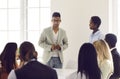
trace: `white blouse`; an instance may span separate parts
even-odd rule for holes
[[[102,79],[110,79],[108,78],[112,75],[113,71],[112,64],[110,60],[104,60],[103,62],[99,63],[99,67],[101,71],[102,75],[101,73],[102,76]]]

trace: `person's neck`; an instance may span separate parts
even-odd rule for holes
[[[28,63],[29,62],[37,60],[38,59],[33,58],[31,59],[30,59],[26,61],[24,61],[24,65]]]
[[[94,29],[93,32],[93,34],[97,32],[98,31],[100,30],[98,29]]]
[[[58,26],[56,27],[57,26],[53,26],[53,29],[56,34],[59,29]]]

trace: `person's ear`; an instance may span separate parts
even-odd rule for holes
[[[96,27],[94,28],[98,28],[98,25],[97,24],[93,25]]]
[[[36,50],[33,54],[35,57],[36,59],[38,55],[37,51]]]

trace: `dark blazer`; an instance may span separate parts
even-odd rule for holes
[[[120,56],[117,50],[118,49],[113,49],[111,52],[112,54],[114,67],[114,72],[113,75],[109,78],[112,79],[119,79],[120,77]]]
[[[37,61],[30,61],[30,62],[23,66],[22,68],[15,70],[15,72],[17,79],[58,79],[57,74],[55,70],[45,65],[44,65]]]

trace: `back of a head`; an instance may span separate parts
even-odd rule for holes
[[[110,60],[109,59],[111,60],[110,51],[110,50],[107,43],[103,40],[98,40],[93,43],[95,47],[100,61],[102,61],[106,59]]]
[[[111,48],[115,47],[117,42],[117,38],[115,34],[109,33],[105,35],[105,39],[109,46]]]
[[[17,44],[13,42],[8,42],[10,43],[7,43],[2,52],[0,58],[2,62],[2,66],[4,66],[4,67],[8,73],[14,68],[14,65],[16,67],[15,59],[17,47]]]
[[[5,56],[9,55],[8,56],[12,56],[13,54],[14,52],[14,56],[17,49],[17,44],[13,42],[10,42],[6,44],[1,54],[4,54]],[[9,54],[9,52],[10,52],[10,53]],[[11,54],[12,54],[12,55],[11,55]]]
[[[24,42],[20,45],[20,50],[19,48],[21,60],[27,61],[35,57],[34,56],[35,49],[33,44],[29,42],[26,41]],[[29,57],[26,57],[27,56]]]
[[[97,27],[98,29],[101,24],[101,19],[97,16],[93,16],[92,15],[91,20]]]
[[[81,47],[79,51],[78,62],[78,72],[85,73],[89,78],[90,79],[100,79],[100,70],[98,66],[97,59],[97,55],[96,51],[94,47],[91,43],[84,43]]]

